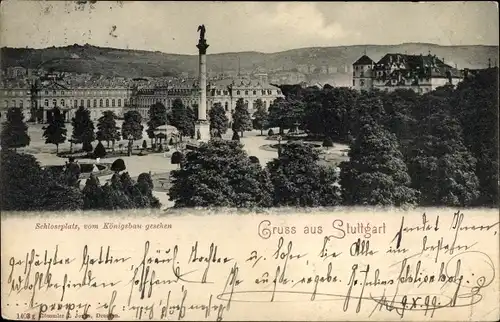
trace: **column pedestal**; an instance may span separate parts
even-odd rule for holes
[[[199,130],[201,137],[201,139],[197,141],[202,142],[207,142],[210,140],[210,136],[209,123],[206,121],[197,121],[196,124],[196,129],[195,138],[197,138],[197,134]]]

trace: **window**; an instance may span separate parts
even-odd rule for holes
[[[355,80],[353,80],[353,86],[355,86]]]
[[[66,106],[65,105],[65,103],[64,99],[61,99],[60,102],[62,107]]]
[[[5,107],[8,108],[8,104],[9,106],[8,101],[9,100],[5,100],[4,103]]]
[[[361,70],[360,77],[364,77],[364,72],[362,71]]]
[[[235,93],[238,95],[240,95],[240,91],[239,90]]]
[[[19,108],[20,107],[22,110],[23,106],[23,102],[21,99],[20,104]]]
[[[94,99],[93,102],[93,107],[97,107],[97,99]]]
[[[225,110],[227,113],[228,109],[228,102],[225,102]]]
[[[111,104],[112,102],[112,107],[115,107],[115,99],[112,99]]]
[[[91,100],[89,99],[87,99],[87,107],[90,108],[91,106]]]
[[[121,99],[118,99],[118,107],[121,107]],[[165,100],[164,101],[165,103]]]
[[[109,99],[106,99],[106,105],[104,106],[109,107]]]
[[[353,77],[355,77],[355,71],[353,71]]]
[[[360,82],[360,86],[363,87],[364,85],[365,84],[363,79],[361,79]]]
[[[271,92],[273,91],[269,90],[267,91],[268,95],[271,95],[273,93]]]
[[[46,89],[45,94],[46,95],[48,95],[48,91]]]
[[[100,99],[99,103],[99,107],[103,107],[103,99]]]
[[[248,94],[248,90],[246,90],[245,93],[246,97]]]
[[[44,101],[44,106],[47,107],[49,106],[49,101],[50,100],[46,99]]]
[[[58,106],[57,105],[57,101],[58,100],[54,99],[52,101],[54,107]]]
[[[78,101],[76,100],[74,100],[74,107],[77,107],[78,105]]]
[[[254,95],[258,94],[257,93],[254,89],[253,94]]]
[[[217,95],[221,95],[221,90],[217,90]]]
[[[54,95],[58,94],[57,93],[54,89],[53,94]]]
[[[127,105],[128,100],[126,99],[124,99],[124,106]]]
[[[226,90],[223,91],[224,95],[228,95],[228,91]]]
[[[83,99],[82,98],[80,101],[80,106],[82,107],[86,106],[84,105],[85,103]]]
[[[61,95],[64,95],[64,91],[61,91]]]

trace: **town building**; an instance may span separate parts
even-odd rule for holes
[[[365,54],[356,61],[353,65],[353,72],[352,87],[357,90],[364,90],[368,91],[375,89],[386,91],[393,91],[397,89],[410,89],[418,93],[424,93],[429,92],[441,86],[448,85],[456,86],[463,78],[462,72],[456,68],[446,64],[445,62],[434,55],[413,55],[394,53],[390,53],[383,56],[377,63]]]
[[[264,107],[268,108],[276,98],[283,96],[279,88],[266,82],[262,83],[258,80],[227,78],[229,79],[217,79],[209,81],[207,85],[207,109],[210,110],[214,104],[219,103],[223,106],[230,120],[237,100],[242,98],[247,105],[251,115],[255,110],[255,104],[258,99],[262,100]],[[138,110],[143,117],[147,119],[147,114],[150,106],[157,102],[162,103],[166,108],[171,110],[174,100],[180,99],[185,106],[193,107],[198,105],[199,95],[200,90],[196,81],[185,82],[172,82],[151,88],[147,87],[134,90],[132,92],[130,108]]]
[[[47,112],[54,107],[60,108],[65,116],[65,120],[69,122],[74,115],[75,110],[81,106],[89,108],[92,120],[97,120],[105,110],[113,110],[118,117],[123,116],[123,108],[128,105],[131,95],[131,88],[124,84],[118,84],[110,80],[106,81],[86,83],[70,83],[64,80],[55,78],[47,78],[41,81],[29,80],[28,79],[12,82],[4,82],[0,88],[0,99],[1,119],[5,121],[6,110],[11,107],[18,107],[22,109],[26,120],[33,120],[36,116],[31,114],[36,110],[41,111],[37,116],[44,122],[47,118]]]

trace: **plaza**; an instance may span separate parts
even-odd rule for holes
[[[132,179],[137,179],[140,173],[150,172],[154,183],[153,193],[160,201],[163,209],[173,207],[168,195],[170,172],[178,168],[178,164],[171,164],[172,153],[176,151],[174,146],[169,146],[170,151],[161,153],[146,152],[149,154],[141,156],[137,155],[127,156],[124,147],[122,156],[100,158],[99,163],[108,164],[120,158],[124,160],[126,169]],[[56,155],[56,146],[52,144],[47,144],[42,136],[44,124],[28,123],[28,134],[31,139],[30,145],[16,150],[20,153],[28,153],[36,157],[42,167],[64,165],[69,159]],[[240,141],[249,156],[256,156],[263,167],[274,158],[277,158],[277,150],[268,147],[278,144],[277,140],[269,139],[266,135],[262,136],[258,130],[246,131]],[[326,149],[321,147],[320,162],[335,167],[339,162],[347,159],[348,145],[335,143],[334,147]],[[135,153],[137,146],[141,147],[144,139],[150,145],[150,140],[146,133],[146,127],[144,123],[143,138],[133,142]],[[59,153],[70,151],[70,143],[67,141],[59,145]],[[102,185],[111,178],[112,173],[106,173],[98,176]],[[115,142],[115,151],[120,151],[119,146],[127,147],[128,140],[122,140]],[[167,143],[176,131],[175,127],[167,126]],[[92,159],[79,159],[78,163],[95,164],[98,160]],[[71,123],[66,123],[67,134],[70,138],[72,131]],[[233,132],[229,130],[222,138],[230,141]],[[73,152],[81,151],[81,144],[73,145]],[[121,127],[123,121],[117,120],[117,126]],[[81,187],[85,186],[85,179],[81,179]],[[92,143],[95,149],[97,140]],[[111,145],[107,152],[111,152]],[[287,141],[281,141],[282,145]],[[102,143],[106,148],[106,142]],[[185,138],[186,143],[190,140]],[[274,128],[276,134],[278,129]]]

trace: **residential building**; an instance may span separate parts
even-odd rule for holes
[[[357,90],[368,90],[376,89],[386,91],[393,91],[396,89],[410,89],[418,93],[424,93],[429,92],[441,86],[448,85],[456,86],[463,78],[463,73],[456,68],[444,63],[445,62],[434,55],[419,55],[395,54],[389,53],[384,56],[376,63],[365,54],[353,64],[353,82],[352,87]]]

